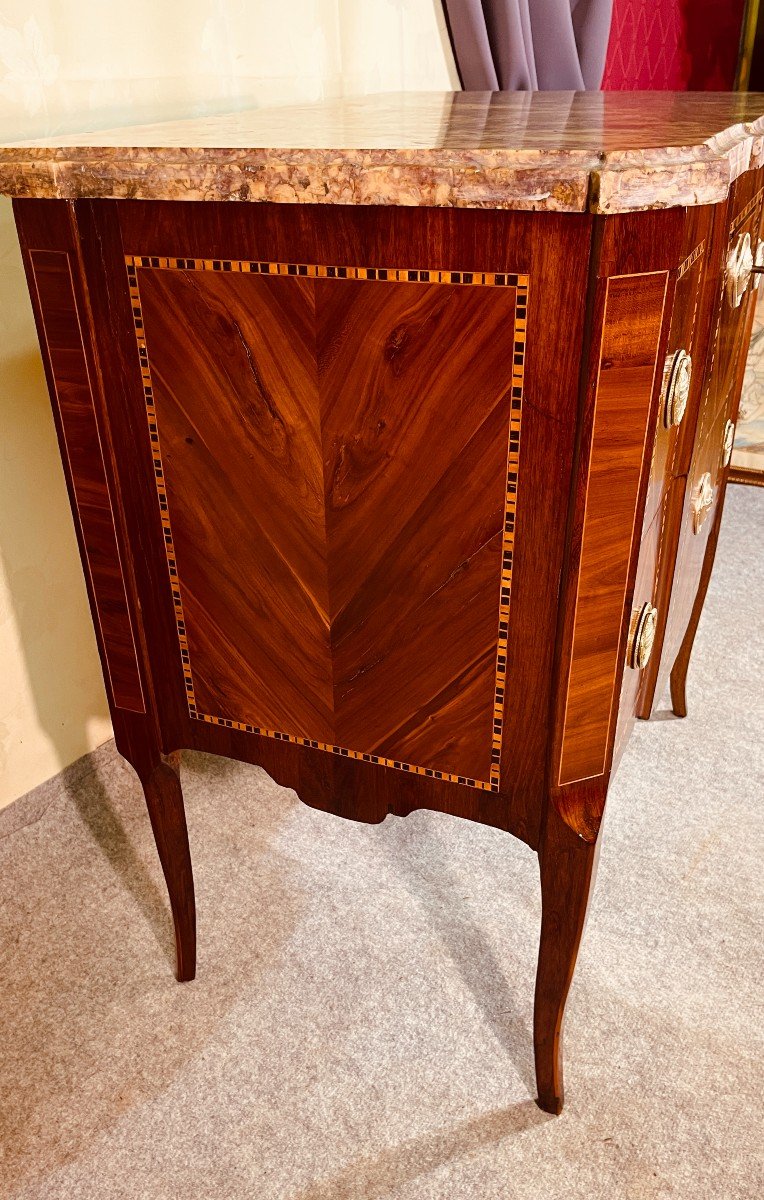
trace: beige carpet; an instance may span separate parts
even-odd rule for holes
[[[738,488],[730,491],[718,565],[689,680],[690,717],[639,725],[611,794],[599,882],[567,1014],[567,1108],[559,1119],[541,1113],[533,1102],[531,1015],[539,904],[535,856],[508,835],[427,812],[368,828],[312,812],[254,768],[189,754],[184,780],[199,901],[199,980],[178,986],[171,975],[171,935],[165,895],[139,787],[110,745],[0,814],[0,1099],[2,1134],[0,1196],[40,1200],[197,1200],[402,1200],[761,1197],[762,1193],[762,799],[764,792],[764,492]]]

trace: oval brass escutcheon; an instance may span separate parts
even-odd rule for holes
[[[665,428],[669,429],[680,424],[684,416],[689,398],[692,369],[692,360],[690,354],[683,349],[679,349],[667,360],[665,376],[665,396],[663,408],[663,421]]]
[[[710,473],[706,472],[699,480],[692,499],[693,525],[694,532],[698,533],[702,527],[713,503],[714,491]]]
[[[629,644],[628,665],[634,669],[641,670],[647,665],[652,652],[657,624],[657,609],[649,602],[642,605],[641,609],[635,610],[632,616],[632,627]]]
[[[727,468],[731,459],[733,449],[735,432],[735,425],[731,420],[727,420],[725,425],[723,445],[723,467]]]
[[[750,233],[746,232],[738,237],[737,241],[728,254],[726,268],[726,288],[728,299],[732,307],[739,307],[751,278],[754,264]]]

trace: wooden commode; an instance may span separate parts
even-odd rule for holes
[[[535,1005],[535,1048],[539,1104],[552,1113],[562,1109],[561,1027],[594,875],[607,789],[636,717],[647,718],[669,680],[675,713],[684,716],[687,665],[714,558],[762,252],[764,97],[716,94],[479,94],[378,96],[2,146],[0,192],[12,195],[118,746],[141,778],[172,905],[180,980],[195,975],[194,892],[177,752],[188,747],[255,763],[313,807],[369,823],[428,807],[512,832],[539,854],[543,906]]]

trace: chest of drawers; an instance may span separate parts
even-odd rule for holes
[[[753,308],[762,210],[764,98],[734,96],[461,96],[387,97],[0,148],[0,190],[12,194],[118,746],[143,786],[174,915],[180,980],[195,975],[195,905],[177,752],[189,747],[256,763],[310,805],[369,823],[424,807],[491,824],[520,837],[539,857],[543,906],[535,1005],[535,1045],[539,1104],[555,1113],[562,1108],[561,1026],[595,870],[608,786],[636,717],[648,717],[670,676],[675,712],[684,715],[686,670],[714,555]]]

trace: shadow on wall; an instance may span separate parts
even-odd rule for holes
[[[0,199],[0,287],[4,334],[0,351],[0,659],[0,808],[107,739],[111,733],[107,702],[89,613],[84,582],[10,201]]]

